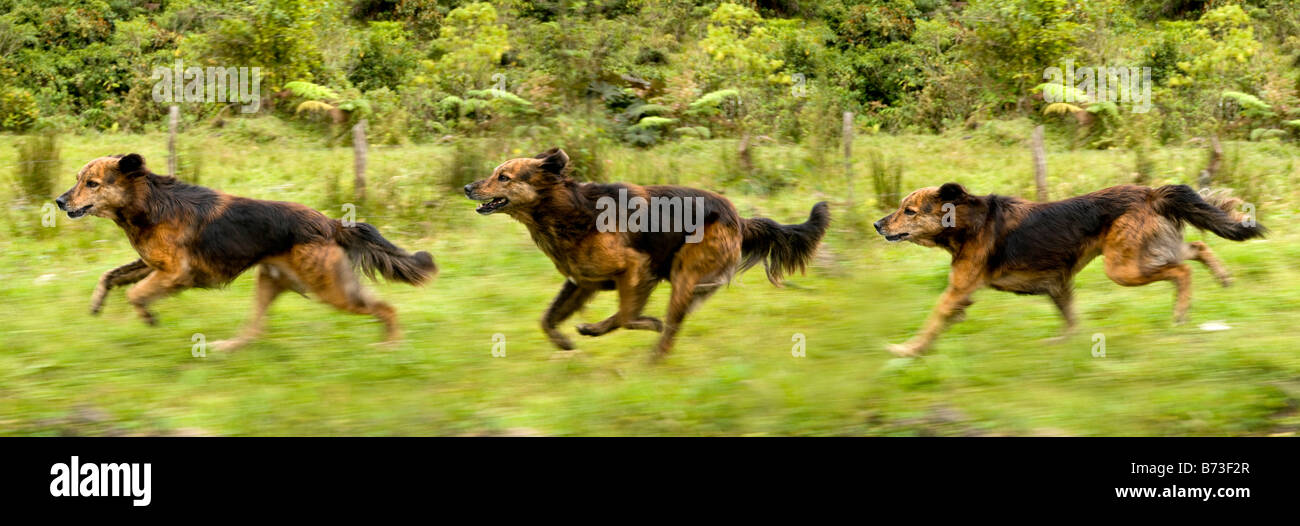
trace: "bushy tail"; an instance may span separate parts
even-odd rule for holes
[[[1203,196],[1187,185],[1167,185],[1156,189],[1156,198],[1155,205],[1157,213],[1177,221],[1185,221],[1200,229],[1207,230],[1223,238],[1236,241],[1242,241],[1252,238],[1264,236],[1268,230],[1238,209],[1242,202],[1225,191],[1208,192]]]
[[[741,272],[762,262],[769,280],[774,285],[781,286],[783,277],[796,271],[803,272],[812,257],[830,222],[829,208],[825,201],[814,205],[806,223],[791,225],[782,225],[770,219],[764,218],[742,219],[742,261],[739,268]]]
[[[345,250],[352,263],[360,268],[369,278],[374,279],[377,273],[389,280],[402,282],[414,285],[421,285],[437,275],[438,270],[430,253],[422,251],[411,254],[391,243],[380,235],[375,227],[366,223],[357,223],[351,227],[343,226],[341,222],[336,221],[337,225],[335,239]]]

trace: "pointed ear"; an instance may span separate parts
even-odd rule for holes
[[[564,168],[568,165],[569,157],[561,148],[552,148],[534,157],[541,160],[540,168],[554,174],[561,174]]]
[[[139,175],[144,172],[145,165],[143,157],[136,153],[132,153],[119,158],[117,169],[121,174],[129,176]]]
[[[969,195],[964,187],[957,183],[949,182],[941,186],[938,191],[938,196],[941,201],[951,202],[952,201],[960,201],[964,198]]]

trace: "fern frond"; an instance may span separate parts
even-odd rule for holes
[[[1072,114],[1083,110],[1084,109],[1073,104],[1061,102],[1046,105],[1042,111],[1044,115],[1065,114]]]
[[[321,101],[329,101],[336,100],[340,97],[337,92],[328,87],[304,81],[294,81],[286,84],[284,87],[296,96],[309,99]]]
[[[327,113],[336,109],[335,106],[328,103],[316,100],[308,100],[299,104],[296,108],[295,115],[305,112],[312,113]]]

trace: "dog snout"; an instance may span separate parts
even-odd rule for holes
[[[873,226],[877,232],[878,233],[883,234],[882,225],[883,219],[877,221],[873,223]]]
[[[67,196],[68,195],[64,194],[55,199],[55,202],[59,209],[66,211],[67,209]]]
[[[464,186],[464,192],[466,196],[472,198],[472,194],[474,190],[475,183],[471,183]]]

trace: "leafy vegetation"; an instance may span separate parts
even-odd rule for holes
[[[306,0],[178,1],[143,4],[97,0],[0,0],[0,130],[50,126],[65,131],[158,129],[166,110],[151,98],[151,70],[181,61],[188,65],[262,67],[262,112],[311,125],[300,100],[278,103],[306,82],[335,91],[347,100],[371,102],[373,128],[390,143],[435,141],[447,135],[534,135],[569,118],[600,129],[602,139],[645,147],[684,138],[762,135],[793,142],[835,136],[838,112],[854,111],[862,128],[891,132],[932,132],[981,126],[996,119],[1028,118],[1058,127],[1070,125],[1055,116],[1084,108],[1034,104],[1045,68],[1070,60],[1079,65],[1150,67],[1152,72],[1155,127],[1142,131],[1164,144],[1213,133],[1241,139],[1296,139],[1300,50],[1300,11],[1293,3],[1262,0],[1210,2],[1023,0],[813,0],[795,3],[749,1],[592,2],[369,0],[321,3]],[[1096,100],[1078,145],[1105,148],[1130,135],[1127,107],[1114,112]],[[186,118],[197,123],[221,110],[216,105],[189,105]],[[1224,107],[1250,99],[1260,104]],[[1267,120],[1255,108],[1269,107]]]

